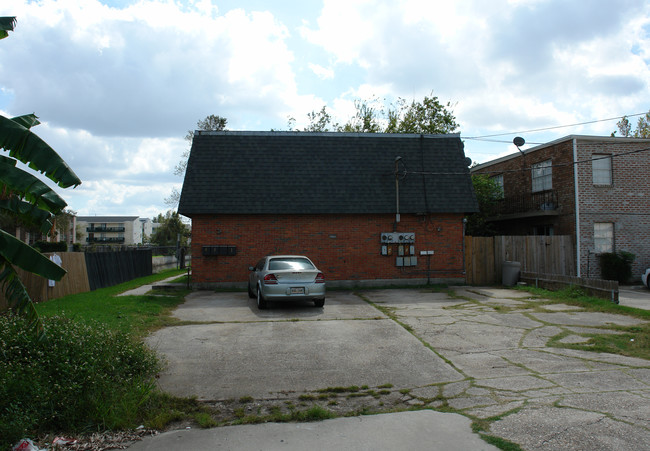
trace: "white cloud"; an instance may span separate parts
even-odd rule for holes
[[[309,68],[321,79],[325,80],[334,78],[334,71],[330,68],[326,68],[320,65],[316,64],[310,63]]]
[[[37,109],[44,118],[60,126],[86,129],[95,135],[112,136],[177,136],[206,114],[216,113],[231,118],[231,123],[262,110],[272,117],[274,109],[295,95],[295,80],[290,67],[293,57],[286,44],[287,30],[268,12],[230,11],[221,16],[207,15],[195,9],[188,10],[174,2],[141,1],[124,9],[109,8],[94,0],[83,1],[60,0],[41,3],[20,2],[18,25],[8,44],[0,46],[0,61],[9,61],[0,74],[0,84],[14,93],[11,110]]]
[[[162,200],[182,182],[172,171],[188,144],[181,138],[201,119],[212,113],[226,117],[230,129],[266,130],[286,127],[287,116],[295,117],[298,130],[306,125],[306,114],[326,105],[335,122],[344,123],[355,115],[354,99],[401,98],[418,100],[433,93],[444,103],[451,100],[464,137],[548,127],[647,111],[650,94],[650,4],[642,0],[595,0],[587,6],[580,0],[400,0],[323,0],[322,4],[262,3],[250,0],[139,0],[114,2],[94,0],[2,0],[6,11],[19,17],[16,30],[0,44],[0,107],[11,116],[35,111],[45,123],[34,130],[62,155],[84,182],[70,197],[70,205],[86,214],[139,214],[138,209],[156,214],[167,209]],[[545,141],[576,132],[608,134],[615,129],[615,121],[524,135],[528,142]],[[468,140],[464,146],[469,156],[480,161],[511,150],[509,143],[489,144]]]

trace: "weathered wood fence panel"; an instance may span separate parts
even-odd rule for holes
[[[80,293],[115,285],[126,281],[152,274],[152,253],[150,249],[113,252],[85,253],[81,252],[66,252],[58,253],[62,261],[61,265],[68,273],[50,288],[48,280],[17,268],[18,274],[32,300],[36,302],[41,302],[68,295]],[[7,310],[8,305],[2,290],[0,290],[0,312]],[[49,257],[52,253],[44,254]]]
[[[90,291],[86,266],[85,254],[81,252],[63,252],[58,254],[62,259],[61,267],[65,269],[68,273],[59,281],[55,282],[53,287],[48,287],[48,280],[18,268],[17,271],[31,298],[36,302],[42,302],[51,299],[73,294]],[[1,290],[0,293],[0,311],[7,309],[7,303]],[[49,257],[52,253],[44,254]]]
[[[617,304],[619,303],[619,286],[618,281],[595,279],[579,277],[527,272],[521,271],[521,281],[528,283],[531,286],[552,290],[560,290],[570,286],[576,286],[582,288],[585,293],[589,295],[609,300]]]
[[[495,237],[465,237],[466,259],[466,273],[467,283],[477,285],[501,283],[503,261],[513,261],[521,263],[521,271],[572,276],[576,276],[575,254],[572,236],[497,236]]]

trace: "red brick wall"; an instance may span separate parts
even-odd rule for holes
[[[433,215],[428,217],[402,214],[397,231],[416,233],[415,249],[418,260],[417,266],[396,268],[397,246],[392,244],[393,252],[389,257],[381,255],[380,233],[393,231],[394,215],[297,215],[285,216],[263,215],[199,215],[192,217],[192,281],[197,284],[245,282],[248,276],[248,266],[254,265],[262,256],[270,254],[295,254],[308,255],[325,274],[327,280],[360,280],[422,278],[453,278],[464,279],[463,233],[462,214]],[[202,247],[206,245],[237,245],[237,256],[202,256]],[[427,271],[427,257],[419,255],[422,250],[434,250],[429,273]]]

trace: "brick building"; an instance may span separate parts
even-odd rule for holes
[[[266,254],[303,254],[309,256],[325,274],[329,283],[342,284],[359,281],[383,282],[407,279],[414,281],[464,281],[464,214],[478,209],[459,135],[408,135],[286,132],[230,132],[195,132],[180,200],[179,213],[192,219],[192,281],[195,286],[246,285],[249,267]]]
[[[616,251],[629,251],[637,256],[632,270],[636,279],[650,263],[650,146],[650,139],[621,138],[571,135],[536,147],[473,167],[470,172],[488,174],[503,187],[503,198],[497,204],[494,216],[489,219],[503,235],[570,235],[574,237],[576,248],[577,275],[585,277],[600,277],[597,253]]]

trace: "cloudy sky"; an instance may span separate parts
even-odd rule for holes
[[[617,128],[614,120],[534,132],[529,130],[589,122],[645,112],[650,110],[650,2],[640,0],[249,0],[1,0],[0,16],[18,16],[16,30],[0,43],[0,115],[13,116],[35,112],[43,123],[35,129],[68,163],[84,182],[80,187],[59,192],[80,215],[135,215],[149,218],[168,209],[163,200],[183,181],[172,172],[188,145],[183,136],[209,113],[227,117],[229,130],[287,130],[287,117],[295,117],[297,129],[306,125],[307,114],[324,106],[342,124],[352,117],[354,100],[375,98],[418,100],[431,93],[452,104],[468,156],[479,163],[517,150],[509,142],[519,134],[529,143],[541,143],[572,134],[608,135]],[[470,139],[490,135],[494,141]]]

